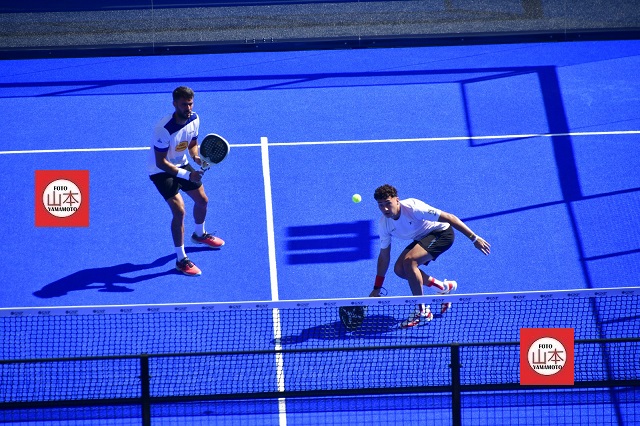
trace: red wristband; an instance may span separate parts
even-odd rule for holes
[[[384,276],[376,275],[374,286],[374,289],[378,289],[382,288],[385,277]]]

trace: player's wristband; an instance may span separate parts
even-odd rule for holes
[[[376,275],[374,286],[374,290],[378,290],[382,288],[385,277],[384,276]]]
[[[179,168],[176,176],[183,179],[188,180],[190,179],[190,171],[185,169]]]
[[[475,243],[478,239],[479,237],[478,235],[474,235],[471,241],[473,242],[471,243]]]

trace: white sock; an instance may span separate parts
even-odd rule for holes
[[[436,287],[438,290],[443,291],[445,288],[444,282],[438,280],[433,277],[430,277],[427,284],[426,285],[430,287]]]
[[[187,257],[186,254],[185,249],[183,244],[182,246],[176,247],[175,248],[176,253],[177,257],[177,260],[180,261]]]
[[[195,224],[195,231],[196,235],[200,237],[205,234],[205,224],[204,222],[201,224]]]

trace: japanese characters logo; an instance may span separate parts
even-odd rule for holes
[[[534,328],[520,330],[520,385],[574,385],[574,329],[560,328]]]
[[[40,227],[89,227],[89,170],[36,170],[35,175],[35,226]]]

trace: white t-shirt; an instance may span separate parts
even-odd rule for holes
[[[441,214],[441,210],[435,208],[417,199],[409,198],[404,200],[400,200],[400,217],[396,220],[382,216],[379,222],[380,248],[384,249],[391,245],[391,237],[407,240],[419,240],[431,232],[439,230],[445,230],[451,225],[448,223],[437,222]]]
[[[156,166],[155,155],[155,151],[167,152],[167,160],[178,167],[183,166],[187,164],[188,146],[191,141],[198,138],[200,120],[194,111],[184,125],[176,123],[172,113],[162,118],[154,127],[150,153],[148,159],[148,169],[149,175],[164,172]]]

